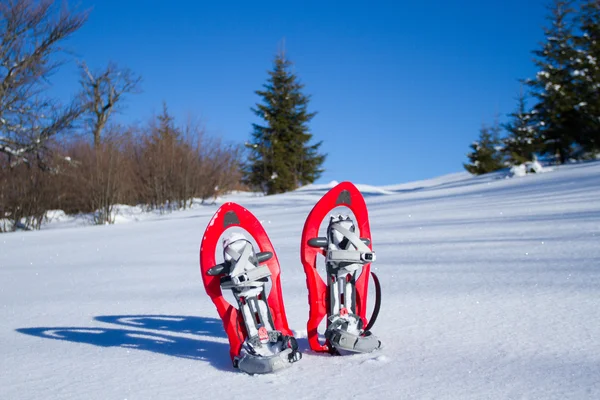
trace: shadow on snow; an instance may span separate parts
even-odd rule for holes
[[[159,315],[119,315],[117,316],[99,316],[94,319],[104,323],[120,325],[125,328],[85,327],[36,327],[15,329],[19,333],[42,338],[89,344],[101,347],[118,347],[146,351],[169,356],[208,362],[216,368],[222,370],[233,371],[229,357],[229,343],[190,337],[189,335],[198,335],[219,338],[225,338],[221,320],[213,318],[185,316]]]

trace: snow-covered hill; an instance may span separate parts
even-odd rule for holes
[[[374,330],[386,347],[372,354],[332,357],[311,353],[304,338],[299,339],[305,357],[289,369],[271,376],[248,376],[231,369],[226,339],[215,309],[203,290],[198,264],[198,250],[203,231],[217,206],[196,207],[188,211],[142,218],[141,222],[103,226],[80,226],[72,221],[47,225],[71,228],[0,234],[0,399],[227,399],[231,398],[318,399],[600,399],[600,162],[565,166],[549,173],[506,179],[500,174],[474,178],[461,173],[417,183],[380,187],[362,186],[369,208],[377,261],[373,266],[383,283],[383,306]],[[299,258],[300,235],[306,215],[330,185],[314,185],[289,194],[264,197],[235,194],[226,199],[244,204],[264,223],[282,263],[282,283],[289,324],[303,337],[308,311],[305,281]]]

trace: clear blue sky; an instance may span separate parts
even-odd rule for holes
[[[160,109],[164,100],[181,123],[190,113],[200,117],[209,133],[238,143],[250,139],[251,123],[257,121],[250,109],[260,99],[253,93],[263,84],[282,39],[297,74],[312,97],[309,109],[318,113],[310,125],[315,139],[324,141],[322,148],[328,156],[320,183],[345,180],[376,185],[399,183],[461,171],[471,142],[476,139],[481,123],[492,121],[497,113],[502,121],[514,109],[519,88],[518,79],[535,75],[531,52],[543,38],[542,28],[546,13],[544,0],[462,1],[221,1],[73,0],[69,4],[91,11],[88,23],[69,40],[68,48],[94,68],[100,68],[112,60],[143,76],[143,94],[127,97],[126,107],[119,119],[126,122],[144,122]],[[71,62],[51,80],[55,88],[63,94],[76,91],[78,78]]]

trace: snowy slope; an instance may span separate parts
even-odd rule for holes
[[[227,342],[215,309],[204,292],[198,266],[199,239],[217,206],[206,206],[132,223],[94,227],[77,227],[0,235],[0,399],[193,399],[216,398],[333,399],[598,399],[600,395],[600,162],[568,166],[546,174],[504,180],[500,174],[477,178],[457,174],[429,181],[378,188],[364,186],[378,262],[373,265],[383,283],[383,306],[374,330],[386,347],[377,353],[342,357],[321,356],[306,350],[304,358],[289,369],[272,376],[247,376],[230,368]],[[290,327],[304,334],[308,309],[305,282],[299,259],[300,234],[306,215],[328,187],[322,184],[284,195],[255,198],[240,193],[228,199],[244,204],[265,224],[282,264],[282,284]],[[299,340],[303,350],[307,348],[306,338]]]

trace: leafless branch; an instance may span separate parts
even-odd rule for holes
[[[130,93],[134,94],[140,92],[141,77],[137,76],[130,70],[126,68],[119,68],[115,63],[110,63],[104,70],[94,73],[89,68],[85,62],[80,63],[81,76],[80,81],[82,87],[81,98],[82,106],[85,111],[94,141],[95,148],[99,147],[102,134],[113,112],[118,111],[117,107],[123,96]]]
[[[61,42],[82,27],[87,18],[87,13],[71,13],[65,8],[55,11],[54,0],[5,0],[0,3],[0,152],[7,154],[12,160],[13,164],[29,161],[32,156],[38,157],[38,152],[42,151],[47,141],[53,136],[70,128],[81,113],[75,101],[65,108],[45,96],[46,83],[49,77],[60,65],[55,55],[63,50]]]

